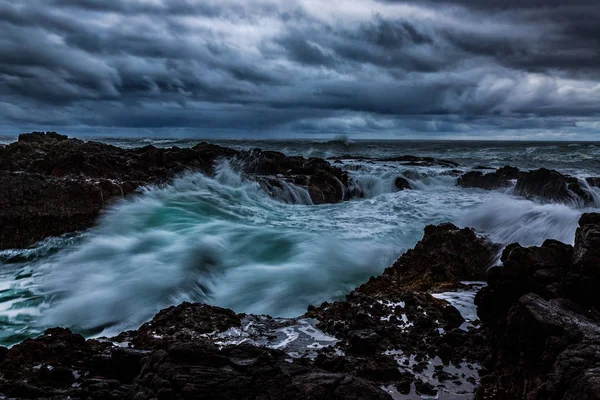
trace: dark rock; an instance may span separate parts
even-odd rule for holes
[[[430,225],[425,228],[423,238],[414,248],[409,250],[384,272],[383,276],[367,283],[363,286],[378,285],[380,281],[387,286],[394,287],[398,290],[421,291],[441,291],[458,286],[461,280],[476,280],[485,278],[486,268],[495,257],[499,247],[493,244],[486,239],[476,235],[475,231],[469,228],[460,229],[453,224],[447,223],[435,226]],[[383,281],[393,279],[395,284],[391,285]]]
[[[281,153],[256,150],[243,152],[203,142],[188,149],[174,147],[167,149],[146,146],[141,148],[125,149],[93,141],[85,142],[52,132],[44,133],[21,134],[18,141],[0,148],[0,184],[4,189],[0,195],[0,249],[26,247],[46,237],[87,229],[93,225],[104,208],[115,201],[133,193],[141,186],[166,183],[186,171],[198,171],[213,175],[216,165],[222,160],[228,160],[250,179],[256,179],[268,174],[271,183],[275,180],[282,180],[306,188],[315,204],[341,202],[348,183],[348,174],[319,158],[288,157]]]
[[[590,186],[595,187],[600,187],[600,177],[588,177],[587,176],[586,181]]]
[[[459,359],[482,360],[488,352],[483,343],[484,328],[474,334],[458,329],[465,321],[458,310],[444,301],[439,300],[421,290],[453,290],[461,287],[461,280],[481,279],[489,262],[494,258],[498,248],[468,229],[462,230],[450,224],[426,227],[424,238],[379,277],[373,278],[347,295],[345,300],[331,303],[324,303],[319,307],[310,307],[306,316],[320,321],[317,326],[340,340],[337,346],[347,353],[345,357],[323,356],[317,358],[318,366],[334,372],[351,372],[373,381],[376,374],[390,379],[381,383],[392,383],[404,391],[409,390],[414,378],[405,375],[410,367],[416,373],[421,373],[427,368],[430,357],[440,356],[444,360]],[[392,373],[386,358],[380,358],[383,352],[391,349],[407,355],[413,354],[418,363],[409,367],[409,362],[397,366],[402,374]],[[428,386],[424,384],[422,392],[429,392]]]
[[[573,266],[575,270],[589,276],[600,278],[600,214],[584,214],[579,221],[580,226],[577,230],[575,240],[575,247],[573,257]]]
[[[564,175],[556,171],[543,168],[541,169],[524,173],[519,176],[515,189],[515,194],[528,198],[538,198],[550,201],[557,201],[561,202],[570,201],[577,201],[585,204],[589,204],[593,203],[593,197],[589,191],[580,185],[578,179]]]
[[[18,138],[18,142],[46,142],[63,141],[69,138],[68,136],[59,134],[55,132],[34,132],[28,133],[20,134]]]
[[[487,287],[481,289],[476,298],[478,313],[485,327],[491,329],[492,335],[491,347],[489,351],[488,372],[482,381],[481,396],[494,395],[502,398],[585,399],[597,398],[598,388],[598,371],[600,367],[600,317],[597,290],[600,284],[597,273],[598,257],[597,251],[600,234],[600,214],[584,214],[581,219],[573,247],[550,239],[540,247],[525,248],[515,244],[508,246],[502,256],[503,265],[490,270]]]
[[[267,398],[303,399],[310,398],[351,399],[385,399],[389,398],[380,388],[359,378],[341,374],[334,374],[296,363],[288,363],[283,360],[288,356],[282,352],[244,345],[220,350],[213,346],[194,343],[180,343],[154,353],[148,360],[133,387],[136,400],[156,398],[157,393],[177,399],[182,398],[204,399]]]
[[[437,394],[437,391],[430,383],[421,381],[415,381],[415,386],[417,394],[421,395],[434,396]]]
[[[75,379],[73,372],[70,368],[58,366],[51,369],[47,367],[43,367],[40,369],[41,375],[44,379],[50,380],[55,382],[68,384],[73,382]]]
[[[402,177],[397,177],[394,182],[395,188],[401,191],[401,190],[410,189],[410,184],[407,179],[406,179]]]
[[[174,342],[201,340],[203,335],[208,333],[224,331],[230,328],[241,326],[241,318],[233,310],[202,304],[184,302],[177,306],[173,306],[162,310],[149,322],[144,324],[136,331],[123,332],[114,339],[121,342],[129,342],[131,346],[140,349],[150,349],[163,348]]]
[[[480,171],[472,171],[464,174],[457,179],[458,186],[459,185],[466,188],[479,188],[487,190],[492,190],[502,188],[510,187],[513,185],[513,181],[519,177],[520,172],[518,168],[508,166],[504,166],[496,171],[490,173],[484,174]]]
[[[349,349],[353,352],[358,353],[362,353],[371,351],[376,348],[381,341],[381,337],[372,329],[364,329],[360,330],[355,330],[348,332],[347,339],[348,337]]]
[[[413,180],[420,180],[426,177],[427,175],[424,174],[417,171],[411,170],[406,170],[408,171],[403,171],[402,174],[406,179]]]

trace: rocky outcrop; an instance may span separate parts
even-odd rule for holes
[[[140,400],[161,398],[176,399],[221,399],[226,400],[238,398],[265,399],[340,399],[386,399],[390,397],[374,384],[352,375],[331,373],[313,366],[286,362],[287,355],[281,351],[246,345],[224,348],[192,342],[173,344],[166,349],[154,352],[145,362],[140,374],[132,387],[133,399]]]
[[[505,166],[493,172],[484,174],[480,171],[470,171],[460,176],[457,180],[457,185],[467,188],[477,188],[491,190],[514,187],[513,193],[524,198],[536,198],[544,201],[559,202],[574,202],[583,205],[594,205],[594,197],[587,186],[597,186],[597,178],[586,178],[587,185],[574,177],[562,174],[557,171],[544,168],[526,172],[514,167]]]
[[[0,249],[23,247],[49,236],[54,236],[89,228],[94,222],[104,207],[111,202],[134,192],[141,182],[135,181],[125,181],[117,182],[107,179],[57,178],[36,173],[4,172],[0,174],[0,186],[5,189],[0,194]]]
[[[88,228],[93,225],[103,209],[112,202],[135,192],[140,186],[165,183],[185,171],[189,170],[212,174],[218,160],[227,159],[251,179],[259,180],[267,192],[276,195],[281,193],[271,189],[283,182],[292,183],[307,190],[311,201],[315,204],[342,202],[348,182],[347,174],[324,160],[315,158],[288,157],[281,153],[256,150],[243,152],[207,143],[201,143],[191,148],[184,149],[175,147],[165,149],[148,146],[142,148],[124,149],[94,141],[85,142],[52,132],[21,134],[19,140],[0,149],[0,183],[4,189],[0,195],[0,249],[28,246],[44,238]]]
[[[588,177],[587,176],[586,181],[590,186],[595,187],[600,187],[600,177]]]
[[[543,168],[525,173],[521,174],[515,187],[515,194],[528,198],[540,198],[545,200],[565,202],[568,201],[578,201],[587,204],[593,204],[593,197],[589,191],[582,186],[577,178],[566,176],[556,171]]]
[[[457,184],[466,188],[479,188],[487,190],[495,190],[495,189],[511,187],[514,183],[513,181],[519,177],[519,172],[518,168],[507,166],[505,166],[494,172],[484,174],[480,171],[470,171],[460,176],[457,180]]]
[[[7,396],[19,398],[72,399],[224,399],[241,398],[274,399],[284,398],[297,399],[313,398],[348,399],[385,399],[389,397],[376,385],[350,373],[334,373],[321,369],[309,362],[293,362],[284,351],[243,344],[223,347],[216,344],[207,334],[240,324],[239,317],[229,310],[197,304],[184,304],[161,312],[153,321],[132,334],[145,335],[152,329],[152,341],[139,340],[133,343],[119,342],[122,337],[105,340],[88,340],[66,329],[51,329],[39,338],[26,341],[0,353],[0,392]],[[198,316],[200,321],[187,319]]]
[[[420,373],[428,368],[433,357],[441,357],[446,365],[459,365],[483,359],[485,348],[482,344],[486,339],[482,331],[460,329],[465,320],[458,310],[444,301],[437,299],[429,293],[463,288],[461,281],[481,279],[485,274],[485,270],[497,253],[498,247],[468,228],[460,229],[450,223],[426,227],[424,237],[413,249],[408,251],[378,277],[373,277],[346,296],[345,300],[309,308],[307,315],[320,321],[318,327],[340,339],[338,346],[346,352],[345,360],[340,360],[327,353],[320,354],[316,362],[325,368],[336,370],[358,370],[357,375],[371,373],[378,377],[389,376],[387,384],[392,383],[400,393],[406,394],[406,383],[419,386],[418,393],[434,395],[439,391],[460,391],[449,382],[449,388],[440,382],[455,380],[445,367],[439,366],[440,381],[427,393],[427,382]],[[412,357],[417,361],[413,364],[408,361]],[[444,379],[444,373],[450,374]]]
[[[361,286],[361,290],[380,292],[385,288],[393,290],[416,291],[442,291],[455,289],[460,286],[460,281],[469,280],[483,280],[486,275],[486,269],[494,259],[499,249],[498,245],[494,244],[484,237],[478,236],[474,230],[469,228],[461,229],[450,223],[425,226],[423,237],[414,248],[407,251],[390,267],[386,269],[380,277],[375,278]]]
[[[597,289],[600,284],[598,244],[600,240],[600,214],[583,214],[573,247],[556,241],[547,241],[540,247],[524,248],[516,244],[506,247],[502,257],[503,265],[489,270],[488,286],[480,291],[476,298],[478,313],[484,325],[489,327],[494,335],[487,367],[491,373],[483,379],[482,396],[487,394],[509,399],[597,399],[600,393],[600,302],[597,295]]]

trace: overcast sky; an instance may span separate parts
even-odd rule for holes
[[[439,0],[435,1],[339,0],[0,0],[0,133],[17,133],[34,129],[56,130],[71,134],[116,134],[224,136],[305,136],[317,134],[345,134],[366,137],[558,139],[600,139],[600,0]]]

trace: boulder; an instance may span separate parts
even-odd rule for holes
[[[405,178],[401,177],[397,177],[394,182],[394,185],[396,189],[400,191],[411,188],[410,185],[409,181]]]
[[[494,190],[496,189],[510,187],[514,184],[513,181],[518,178],[520,172],[518,168],[507,166],[505,166],[494,172],[484,174],[480,171],[471,171],[464,174],[457,179],[457,184],[466,188],[479,188],[487,190]]]
[[[514,192],[517,195],[527,198],[538,198],[549,201],[567,202],[572,201],[580,202],[584,204],[593,204],[593,197],[587,189],[581,186],[579,180],[573,177],[566,176],[554,170],[542,168],[537,170],[523,173],[519,176]]]
[[[364,286],[377,286],[379,279],[385,280],[392,279],[397,290],[418,291],[441,291],[460,286],[460,281],[485,279],[486,269],[496,256],[501,248],[484,237],[478,236],[474,230],[469,228],[461,229],[450,223],[425,226],[423,238],[415,246],[400,257],[391,267],[387,268],[382,276],[368,282]],[[384,283],[386,287],[391,285]]]

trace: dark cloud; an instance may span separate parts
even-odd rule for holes
[[[468,135],[483,131],[490,135],[506,135],[502,132],[579,133],[588,137],[600,118],[600,8],[596,1],[514,0],[432,0],[427,2],[378,0],[328,2],[311,0],[241,2],[232,0],[31,0],[27,2],[0,1],[0,118],[2,130],[37,125],[41,128],[106,129],[186,129],[204,134],[234,132],[253,134],[266,131],[294,134],[323,132]]]

